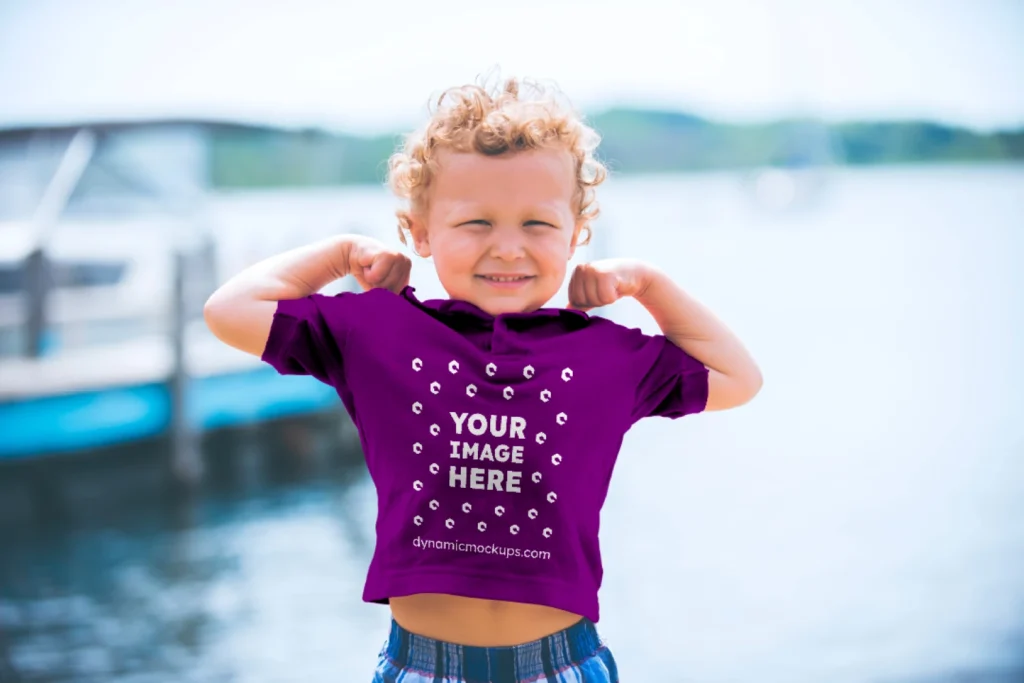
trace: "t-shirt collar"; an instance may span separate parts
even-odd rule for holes
[[[569,319],[581,322],[589,320],[589,316],[586,312],[573,309],[561,308],[542,308],[530,312],[508,313],[493,315],[483,310],[474,304],[463,300],[453,299],[433,299],[422,301],[418,300],[414,294],[415,288],[407,285],[401,292],[401,296],[412,304],[429,313],[439,314],[443,317],[469,316],[483,322],[492,323],[496,320],[531,320],[551,318]]]

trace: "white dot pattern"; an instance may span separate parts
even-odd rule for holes
[[[508,402],[516,398],[516,389],[509,384],[500,389],[502,397]],[[549,388],[544,388],[536,394],[528,394],[539,398],[542,403],[550,403],[553,395]],[[456,375],[462,370],[458,359],[451,359],[446,368],[451,375]],[[523,377],[527,380],[533,379],[538,371],[531,365],[527,365],[521,369]],[[465,385],[466,397],[473,398],[479,394],[479,387],[472,382]],[[498,370],[497,364],[490,362],[484,368],[484,372],[488,378],[496,377]],[[434,396],[438,396],[442,389],[441,383],[435,379],[429,383],[429,393]],[[562,369],[559,375],[563,382],[569,382],[573,377],[573,370],[568,367]],[[562,426],[568,422],[568,415],[564,412],[558,412],[553,419],[556,424]],[[425,366],[421,358],[413,358],[411,365],[413,371],[421,372]],[[526,513],[526,517],[532,521],[540,518],[541,514],[537,508],[530,508]],[[432,461],[427,468],[431,475],[437,475],[441,470],[441,464]],[[424,404],[416,400],[412,405],[413,414],[420,415],[424,412]],[[504,505],[498,505],[493,508],[493,512],[496,517],[503,517],[508,511]],[[540,484],[544,477],[541,471],[534,471],[529,479],[535,484]],[[462,513],[470,516],[473,512],[473,505],[467,501],[460,506]],[[542,445],[547,441],[546,432],[537,432],[534,437],[537,444]],[[438,499],[431,499],[427,506],[430,511],[438,511],[441,507]],[[559,497],[554,490],[547,492],[545,498],[548,503],[555,503]],[[435,422],[429,425],[430,434],[438,437],[442,428]],[[514,523],[508,526],[508,534],[517,535],[522,530],[519,524]],[[421,492],[424,488],[423,480],[415,479],[412,486],[415,492]],[[557,466],[561,464],[563,459],[561,455],[556,453],[550,456],[552,465]],[[478,519],[475,526],[482,533],[488,529],[486,520]],[[425,448],[422,442],[415,442],[412,446],[414,453],[422,454]],[[416,514],[412,521],[417,527],[422,525],[427,521],[422,515]],[[447,517],[444,522],[445,527],[450,530],[456,527],[455,518]],[[544,527],[540,534],[546,539],[553,535],[552,527]]]

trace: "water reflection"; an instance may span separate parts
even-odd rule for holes
[[[371,524],[361,515],[373,507],[358,491],[365,471],[357,445],[337,414],[326,418],[290,421],[246,431],[208,436],[203,452],[211,466],[207,489],[195,496],[172,495],[154,475],[147,490],[139,490],[146,472],[159,471],[162,446],[96,454],[92,464],[106,467],[103,496],[97,496],[91,480],[76,481],[70,463],[51,463],[49,475],[61,481],[65,507],[26,527],[6,525],[0,564],[1,680],[237,680],[241,671],[265,671],[251,660],[272,655],[277,645],[259,642],[260,622],[272,621],[276,634],[345,618],[361,592],[362,572],[372,551]],[[117,477],[112,472],[131,457],[137,460]],[[32,473],[26,470],[5,475],[29,480]],[[320,643],[335,648],[335,635]]]

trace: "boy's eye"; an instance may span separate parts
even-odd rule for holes
[[[491,222],[481,219],[466,221],[459,224],[455,227],[459,227],[467,225],[478,225],[489,226]],[[523,223],[527,226],[536,225],[557,228],[555,225],[544,221],[534,220]]]

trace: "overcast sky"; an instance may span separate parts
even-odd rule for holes
[[[323,125],[358,132],[390,131],[417,123],[429,97],[446,87],[467,82],[496,64],[506,73],[554,80],[578,106],[590,112],[614,103],[653,105],[735,120],[765,119],[795,111],[831,118],[926,117],[984,128],[1024,125],[1024,0],[519,0],[510,3],[479,0],[296,0],[268,2],[233,0],[0,0],[0,124],[113,117],[192,115],[244,118],[300,125]]]

